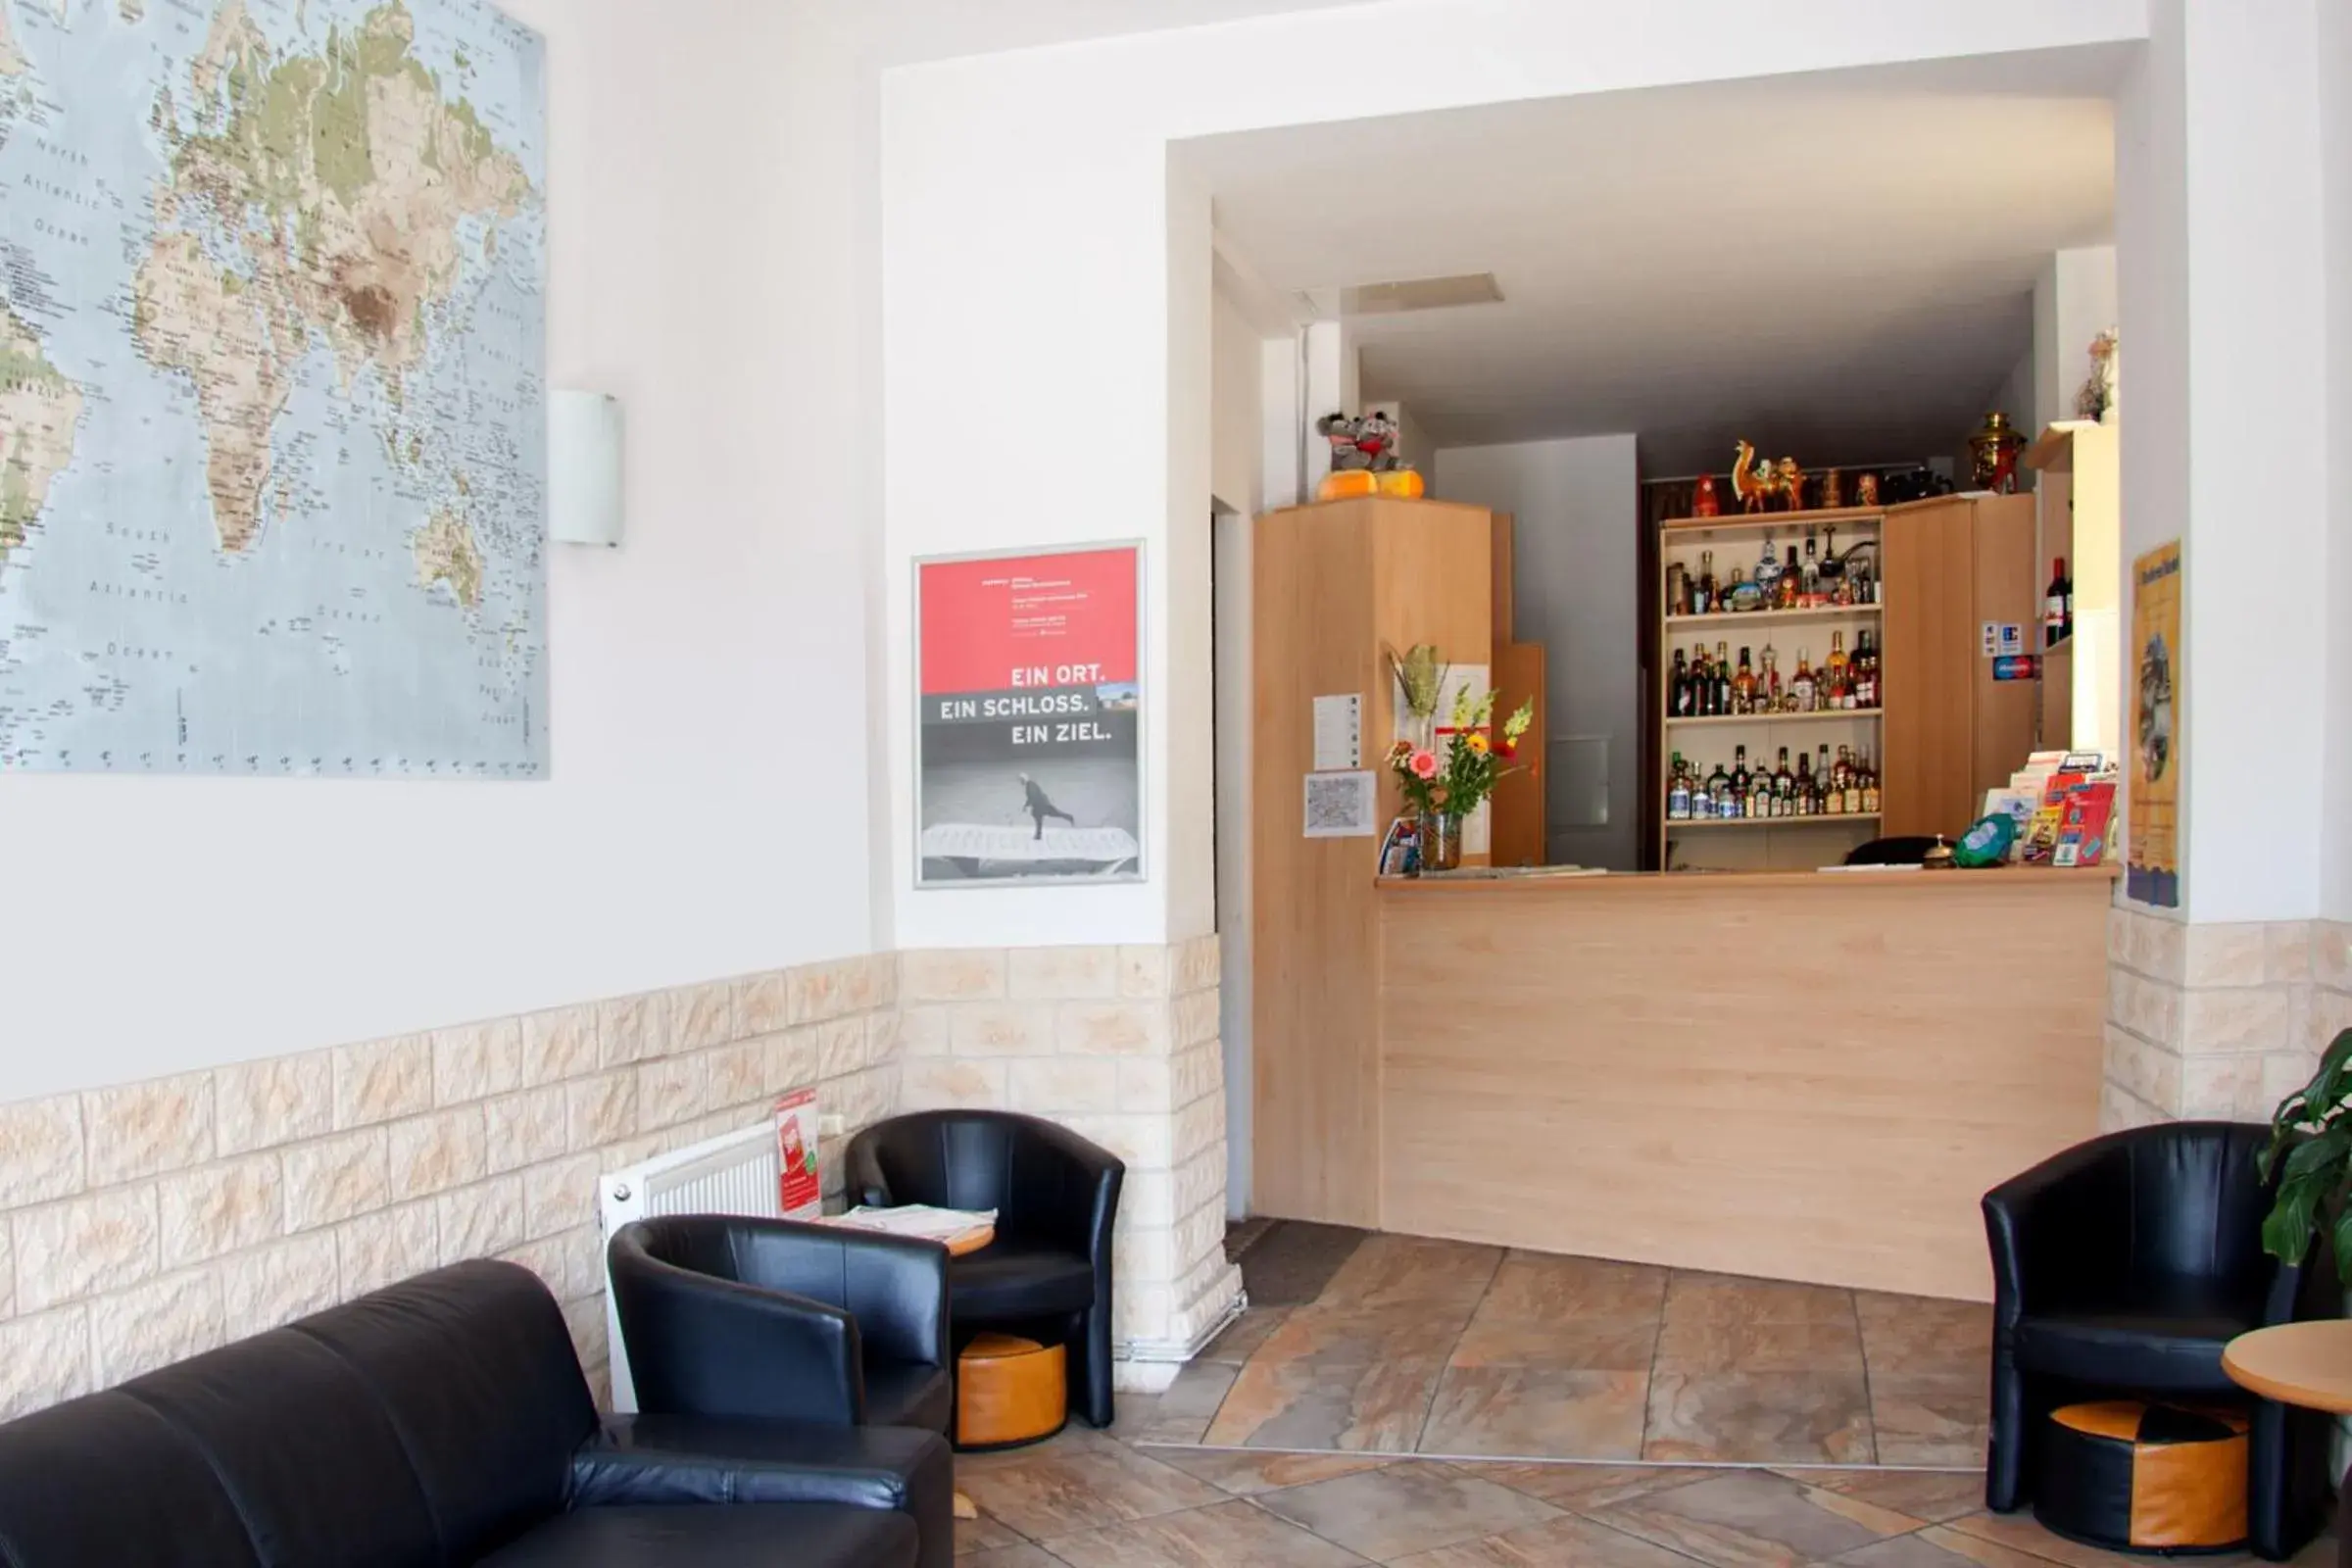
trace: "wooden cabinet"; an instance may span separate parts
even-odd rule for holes
[[[1883,831],[1888,836],[1939,834],[1954,838],[1978,817],[1986,789],[2002,785],[2034,750],[2039,688],[2033,678],[2002,679],[1985,644],[1985,627],[2019,626],[2025,654],[2039,652],[2034,501],[2031,495],[1962,496],[1893,507],[1886,512],[1883,544],[1885,621]]]
[[[1399,792],[1381,764],[1395,727],[1394,687],[1382,651],[1432,643],[1448,662],[1472,664],[1494,658],[1492,521],[1487,510],[1428,501],[1363,499],[1287,509],[1257,518],[1252,538],[1251,1008],[1253,1207],[1271,1216],[1378,1227],[1377,838],[1306,838],[1302,781],[1313,765],[1313,701],[1319,696],[1352,693],[1362,697],[1362,766],[1381,770],[1381,827],[1399,807]]]

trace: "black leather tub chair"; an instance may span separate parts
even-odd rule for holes
[[[958,1335],[983,1327],[1032,1330],[1067,1344],[1070,1362],[1069,1408],[1100,1429],[1112,1422],[1112,1235],[1125,1165],[1119,1159],[1064,1127],[1031,1116],[985,1110],[941,1110],[899,1116],[865,1129],[852,1140],[846,1154],[846,1190],[859,1203],[880,1206],[913,1203],[999,1211],[994,1244],[948,1263],[954,1324]]]
[[[910,1430],[598,1416],[561,1311],[535,1276],[514,1265],[477,1260],[423,1275],[318,1315],[0,1426],[0,1561],[12,1568],[753,1568],[778,1562],[781,1542],[797,1568],[909,1568],[953,1554],[951,1450],[937,1435]]]
[[[611,1281],[640,1410],[668,1414],[910,1427],[946,1434],[952,1413],[946,1250],[935,1243],[782,1220],[698,1214],[638,1221],[619,1229],[609,1246]]]
[[[2269,1130],[2259,1125],[2205,1121],[2163,1124],[2106,1135],[2062,1152],[1986,1194],[1983,1203],[1996,1282],[1986,1502],[1993,1511],[2010,1512],[2030,1500],[2032,1453],[2049,1410],[2074,1398],[2137,1394],[2249,1404],[2248,1544],[2266,1560],[2287,1560],[2323,1524],[2328,1475],[2328,1418],[2247,1396],[2221,1370],[2223,1346],[2240,1332],[2303,1318],[2341,1316],[2341,1294],[2325,1248],[2298,1264],[2283,1264],[2264,1253],[2259,1234],[2273,1196],[2256,1169]]]

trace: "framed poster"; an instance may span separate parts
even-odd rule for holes
[[[2182,765],[2182,554],[2179,540],[2139,557],[2132,565],[2132,643],[2125,650],[2132,675],[2132,727],[2126,739],[2129,791],[2127,799],[2127,896],[2134,902],[2174,909],[2181,904],[2177,842]]]
[[[1142,880],[1142,548],[1124,543],[1038,553],[919,561],[915,564],[917,725],[914,776],[918,889]]]

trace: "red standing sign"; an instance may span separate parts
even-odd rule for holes
[[[1141,877],[1140,671],[1140,548],[1127,544],[1046,554],[925,562],[917,564],[918,736],[916,760],[919,887],[1066,880],[1133,880]]]

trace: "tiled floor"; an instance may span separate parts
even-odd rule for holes
[[[1787,1568],[1825,1562],[1863,1568],[2109,1568],[2129,1562],[1982,1510],[1985,1308],[1379,1236],[1366,1239],[1310,1303],[1251,1310],[1157,1398],[1125,1398],[1108,1434],[1077,1429],[1035,1448],[958,1458],[958,1478],[983,1514],[958,1530],[961,1568],[1327,1568],[1371,1562],[1412,1568]],[[2298,1560],[2331,1564],[2335,1544],[2324,1539]]]
[[[1395,1236],[1366,1238],[1308,1304],[1251,1311],[1163,1396],[1147,1436],[1155,1441],[1233,1446],[1515,1458],[1773,1464],[1978,1466],[1984,1453],[1989,1309],[1980,1305],[1717,1276]]]

